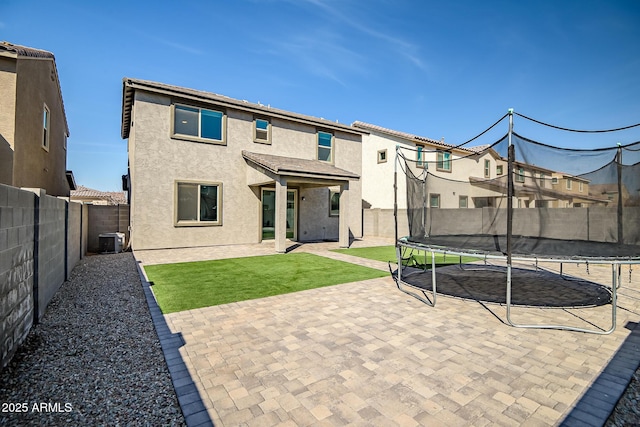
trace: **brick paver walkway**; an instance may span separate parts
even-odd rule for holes
[[[640,329],[632,333],[640,317],[640,295],[637,274],[630,285],[625,273],[619,295],[617,329],[612,335],[601,336],[567,331],[513,328],[504,324],[504,306],[442,296],[434,309],[399,291],[390,277],[328,287],[272,297],[164,315],[151,308],[181,404],[189,425],[241,426],[316,426],[407,426],[504,425],[523,426],[572,425],[602,425],[640,360]],[[570,312],[536,308],[515,308],[514,320],[530,321],[560,316],[572,318],[581,317],[597,325],[610,323],[611,311],[605,306]],[[203,251],[136,251],[136,258],[144,263],[201,259]],[[294,250],[301,250],[386,270],[386,264],[329,252],[336,244],[302,245]],[[610,269],[590,265],[589,279],[610,284]],[[209,259],[233,253],[251,255],[246,247],[228,251],[229,247],[204,249]],[[252,248],[268,252],[269,244]],[[572,272],[584,274],[584,265]]]

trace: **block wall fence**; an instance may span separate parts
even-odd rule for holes
[[[22,189],[0,184],[0,369],[5,367],[26,338],[32,326],[40,321],[53,297],[70,275],[74,267],[88,252],[97,251],[99,233],[122,231],[125,220],[128,226],[128,207],[87,205],[48,195],[41,189]],[[99,218],[99,226],[91,226],[92,218]],[[112,215],[114,208],[123,214]]]

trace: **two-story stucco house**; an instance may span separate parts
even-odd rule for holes
[[[131,244],[134,249],[193,247],[214,245],[255,243],[275,238],[275,251],[286,252],[287,239],[297,241],[338,240],[341,246],[349,246],[350,237],[362,237],[361,198],[361,150],[363,131],[350,126],[207,92],[148,81],[126,78],[123,81],[122,138],[128,140],[130,202],[131,206]]]
[[[16,45],[2,41],[0,45],[0,183],[18,187],[42,188],[49,194],[55,196],[69,196],[71,189],[76,189],[72,173],[66,170],[68,127],[54,55],[47,51]]]

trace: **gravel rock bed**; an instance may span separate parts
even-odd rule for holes
[[[9,365],[0,372],[0,402],[13,412],[0,412],[0,425],[17,426],[67,425],[82,426],[108,425],[112,426],[163,425],[180,426],[185,424],[164,357],[149,311],[132,253],[88,256],[81,260],[53,299],[40,323],[33,328]]]
[[[640,426],[640,368],[638,368],[624,394],[620,399],[611,415],[605,424],[606,427]]]

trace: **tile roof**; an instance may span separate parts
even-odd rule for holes
[[[302,175],[314,178],[351,179],[359,179],[359,175],[336,167],[330,164],[316,160],[301,159],[288,157],[249,152],[243,149],[242,154],[244,158],[266,169],[275,174],[282,175]]]
[[[76,190],[71,190],[70,195],[71,199],[84,199],[105,200],[108,204],[112,205],[127,204],[127,197],[126,192],[105,192],[93,189],[80,185],[78,185]]]
[[[0,51],[5,51],[13,53],[20,56],[39,58],[44,58],[55,59],[53,53],[47,51],[24,46],[16,45],[6,41],[0,41]]]
[[[51,59],[53,63],[53,72],[58,88],[62,110],[64,117],[65,128],[67,136],[70,136],[70,134],[63,100],[61,87],[55,60],[54,54],[48,51],[20,45],[18,45],[5,41],[0,41],[0,56],[5,52],[12,56],[23,58],[38,58]]]
[[[368,132],[347,125],[325,119],[274,108],[269,105],[265,105],[232,98],[219,94],[145,80],[135,79],[124,77],[123,83],[122,126],[122,138],[125,139],[129,137],[131,112],[135,90],[144,90],[156,93],[218,105],[234,109],[247,111],[271,117],[277,117],[293,121],[307,123],[333,130],[337,130],[353,134],[361,135]]]

